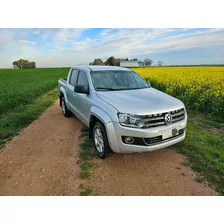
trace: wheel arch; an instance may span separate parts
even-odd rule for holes
[[[89,125],[89,138],[92,138],[92,134],[94,126],[94,124],[98,121],[102,123],[104,126],[106,130],[106,128],[104,122],[97,116],[93,114],[90,116]]]
[[[106,123],[112,122],[111,121],[111,119],[109,115],[101,109],[97,107],[93,106],[93,108],[92,106],[90,111],[89,126],[89,135],[90,139],[92,137],[92,133],[94,125],[96,121],[100,121],[104,126],[107,133]]]
[[[66,102],[67,102],[67,95],[65,89],[61,87],[60,90],[59,96],[60,102],[60,107],[61,105],[61,98],[64,97]]]

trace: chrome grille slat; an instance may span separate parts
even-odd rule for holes
[[[164,125],[166,123],[164,122],[156,122],[158,123],[154,123],[150,124],[151,123],[145,124],[145,127],[151,127],[160,125]]]
[[[173,123],[183,119],[183,117],[181,117],[179,118],[173,119]]]
[[[184,119],[185,115],[185,113],[184,108],[180,108],[182,109],[179,109],[162,113],[155,114],[145,115],[140,116],[145,124],[144,128],[147,128],[159,126],[166,125],[164,118],[164,117],[168,112],[171,115],[172,119],[172,123],[174,123]]]
[[[145,122],[157,120],[163,120],[165,118],[163,117],[157,117],[153,118],[144,118],[143,121]]]

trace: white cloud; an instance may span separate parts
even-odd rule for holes
[[[22,43],[35,45],[36,43],[32,41],[22,40],[20,40]]]
[[[0,30],[0,46],[2,46],[0,50],[0,67],[11,66],[12,59],[16,59],[22,57],[29,58],[29,60],[35,60],[38,66],[70,66],[80,64],[87,64],[95,58],[100,58],[105,59],[110,56],[121,57],[127,57],[131,58],[150,54],[174,51],[178,51],[195,48],[201,49],[200,48],[212,46],[224,46],[224,29],[194,30],[194,32],[190,29],[157,29],[106,29],[99,33],[94,38],[88,37],[81,39],[84,29],[37,29],[31,32],[32,35],[39,37],[43,44],[41,44],[28,38],[29,30],[22,30],[21,34],[15,34],[14,29],[8,30]],[[38,47],[47,46],[47,50],[43,51]],[[8,57],[8,63],[5,58]]]
[[[72,52],[76,53],[76,57],[79,62],[88,62],[92,60],[96,57],[107,57],[111,56],[122,57],[135,57],[138,55],[142,55],[163,52],[182,50],[187,49],[199,47],[204,47],[212,45],[224,45],[224,34],[223,30],[218,29],[201,31],[194,33],[177,34],[173,36],[162,37],[170,34],[174,29],[125,29],[117,32],[108,34],[103,36],[97,45],[95,44],[97,39],[79,42],[73,47]],[[69,52],[69,49],[66,50]]]

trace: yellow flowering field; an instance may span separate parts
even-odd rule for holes
[[[133,68],[134,72],[135,71],[147,80],[151,82],[152,86],[182,100],[188,108],[196,110],[221,117],[222,119],[224,116],[224,67],[162,67],[140,68]]]

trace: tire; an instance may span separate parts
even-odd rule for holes
[[[107,155],[110,151],[110,149],[106,132],[104,125],[100,122],[98,121],[94,124],[92,136],[93,136],[93,142],[95,150],[97,154],[101,159],[105,159]]]
[[[61,107],[62,115],[63,113],[64,117],[68,117],[72,115],[71,111],[67,108],[66,103],[63,95],[61,98]]]

